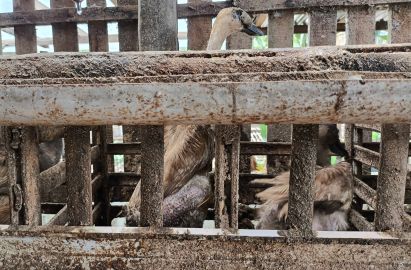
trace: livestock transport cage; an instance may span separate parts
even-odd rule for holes
[[[54,53],[0,57],[0,102],[2,133],[2,152],[7,157],[8,189],[5,195],[10,197],[10,225],[2,225],[0,231],[0,264],[2,269],[60,269],[131,269],[186,268],[190,267],[236,269],[251,268],[389,268],[408,269],[411,264],[411,216],[404,206],[411,203],[408,169],[411,91],[411,17],[411,1],[380,0],[326,1],[190,1],[186,4],[157,0],[128,1],[119,1],[115,7],[105,7],[106,1],[90,0],[81,15],[76,14],[72,0],[51,0],[51,9],[35,10],[37,1],[14,1],[14,12],[0,14],[0,26],[15,35],[16,54],[37,53],[36,25],[52,25]],[[214,174],[216,205],[214,212],[217,229],[187,228],[166,228],[162,226],[162,195],[161,184],[164,168],[163,124],[216,124],[216,170]],[[317,232],[313,236],[310,231],[313,180],[316,132],[319,123],[346,123],[345,144],[353,160],[355,197],[350,216],[352,232]],[[284,231],[238,230],[238,203],[255,204],[253,194],[262,187],[249,184],[250,179],[267,176],[251,174],[247,160],[250,155],[268,155],[268,173],[275,173],[275,159],[279,156],[290,156],[302,165],[292,167],[301,184],[290,187],[290,197],[298,194],[309,197],[288,213],[290,217],[301,216],[291,221],[296,230]],[[204,50],[211,29],[212,19],[221,8],[237,5],[251,13],[268,13],[268,43],[270,50],[240,50],[221,52],[147,52],[176,50],[177,28],[176,18],[186,18],[188,22],[188,50]],[[120,210],[111,202],[128,201],[140,177],[144,185],[141,217],[148,228],[108,227],[110,221]],[[65,160],[40,174],[38,168],[38,143],[60,137],[65,139]],[[252,123],[268,123],[268,143],[249,142],[249,137],[240,138],[240,124],[247,135]],[[110,39],[107,29],[107,21],[118,21],[118,39],[120,50],[145,52],[107,53]],[[100,53],[75,53],[79,48],[78,23],[87,23],[90,51]],[[237,34],[227,40],[228,49],[250,49],[252,43],[249,37]],[[310,48],[292,49],[294,33],[308,33]],[[376,29],[388,31],[390,42],[403,44],[374,46]],[[112,155],[126,155],[125,172],[114,172]],[[113,143],[112,124],[123,125],[123,143]],[[335,47],[337,32],[345,32],[347,44],[359,46]],[[306,25],[295,25],[295,14],[306,13],[309,19]],[[388,10],[388,16],[376,23],[375,14],[381,8]],[[42,225],[40,213],[56,214],[48,223]],[[370,141],[370,131],[381,132],[381,142]],[[337,19],[344,10],[344,20]],[[137,168],[141,159],[141,173]]]

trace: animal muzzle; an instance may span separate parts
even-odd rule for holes
[[[264,34],[255,24],[252,24],[248,25],[244,25],[244,28],[240,31],[247,33],[248,35],[255,36],[263,36]]]

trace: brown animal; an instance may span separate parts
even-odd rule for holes
[[[353,195],[352,181],[353,177],[350,163],[346,162],[340,162],[337,165],[323,168],[318,167],[316,172],[315,181],[315,196],[314,207],[313,230],[327,231],[346,230],[348,227],[347,215],[350,208]],[[289,182],[290,172],[285,172],[272,179],[263,179],[254,181],[260,183],[268,183],[273,186],[257,194],[256,197],[264,203],[259,213],[260,218],[257,227],[259,229],[286,229],[286,222],[288,211],[288,200]]]
[[[213,132],[210,126],[203,125],[165,126],[164,189],[164,217],[163,215],[164,226],[176,226],[201,227],[204,219],[207,208],[207,202],[211,197],[212,193],[209,181],[206,175],[210,168],[211,161],[213,157],[214,139]],[[233,33],[241,31],[245,32],[251,35],[262,35],[263,33],[252,23],[252,19],[244,10],[237,8],[227,8],[220,11],[213,26],[208,43],[207,50],[219,50],[227,37]],[[139,211],[141,199],[140,188],[140,184],[138,184],[130,200],[126,210],[127,214],[127,223],[130,225],[139,223]]]

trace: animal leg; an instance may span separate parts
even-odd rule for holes
[[[211,192],[211,186],[208,177],[200,175],[196,175],[190,179],[187,184],[182,187],[179,191],[165,198],[163,204],[163,223],[165,227],[188,225],[197,227],[201,227],[202,223],[205,218],[204,212],[199,208],[206,203],[210,196]],[[127,223],[129,225],[136,225],[139,223],[140,213],[136,208],[128,208]]]

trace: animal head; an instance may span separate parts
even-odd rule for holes
[[[241,8],[232,7],[230,8],[226,8],[221,10],[218,14],[216,18],[216,22],[218,21],[224,25],[224,27],[232,32],[244,32],[250,35],[264,35],[264,33],[254,24],[253,19],[250,15]]]
[[[339,156],[345,157],[347,159],[349,155],[348,154],[343,145],[339,139],[339,130],[335,124],[326,124],[322,125],[319,125],[319,140],[320,148],[327,149],[328,149],[334,153]]]
[[[254,24],[253,19],[248,13],[243,10],[239,8],[233,7],[229,7],[221,10],[218,14],[215,21],[213,26],[208,44],[207,50],[216,50],[220,49],[225,39],[232,34],[238,32],[244,32],[250,35],[263,35],[263,32]]]

